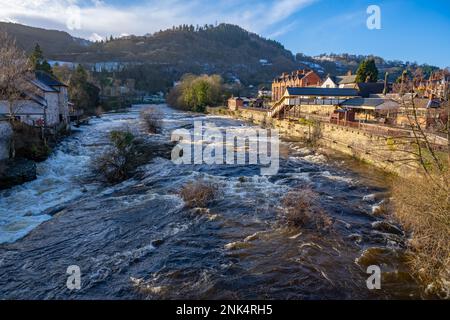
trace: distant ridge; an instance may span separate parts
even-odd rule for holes
[[[247,86],[252,85],[268,84],[279,74],[301,68],[313,69],[324,78],[329,74],[336,75],[343,74],[350,70],[355,72],[360,62],[368,56],[343,54],[325,54],[314,57],[301,54],[294,55],[277,42],[247,31],[236,25],[225,24],[197,27],[185,25],[143,36],[129,36],[102,42],[95,42],[73,37],[67,32],[37,28],[11,23],[0,22],[0,29],[4,29],[17,39],[18,44],[29,53],[38,42],[47,58],[52,60],[82,63],[121,63],[131,65],[143,65],[156,66],[152,69],[156,77],[163,72],[166,83],[177,80],[184,73],[219,73],[228,81],[238,81]],[[414,70],[421,66],[427,74],[438,68],[432,66],[396,61],[386,61],[380,57],[374,57],[380,72],[380,78],[384,78],[384,72],[389,72],[391,81],[397,79],[404,69]]]
[[[37,42],[42,47],[43,47],[47,54],[50,55],[58,54],[62,52],[82,52],[85,47],[90,45],[92,43],[87,40],[73,37],[66,32],[62,31],[50,30],[22,25],[21,24],[0,22],[0,30],[6,30],[6,32],[16,38],[17,44],[29,53],[34,47]]]

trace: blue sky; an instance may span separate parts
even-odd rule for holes
[[[0,0],[0,20],[21,23],[28,25],[67,31],[73,35],[93,40],[98,40],[112,35],[117,36],[131,34],[143,35],[167,28],[175,24],[212,24],[224,22],[238,24],[247,29],[280,42],[287,48],[295,53],[300,52],[310,55],[329,53],[375,54],[388,59],[406,60],[437,65],[443,67],[450,66],[450,0],[444,0],[259,0],[133,0],[129,1],[115,0]],[[366,12],[368,5],[378,5],[381,10],[381,30],[369,30],[365,24],[369,15]]]

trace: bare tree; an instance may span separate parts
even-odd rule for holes
[[[444,94],[445,106],[447,110],[447,126],[446,131],[447,129],[448,148],[447,153],[448,151],[448,167],[450,172],[450,100],[450,90],[446,75],[444,75]]]
[[[432,292],[446,297],[450,295],[448,266],[450,262],[450,248],[448,244],[450,239],[450,117],[446,121],[447,129],[448,146],[435,144],[438,133],[443,138],[442,132],[430,132],[423,114],[424,110],[418,107],[416,102],[414,88],[410,88],[409,83],[399,88],[402,93],[402,110],[408,122],[409,130],[405,130],[405,136],[395,137],[396,144],[403,147],[396,150],[407,154],[408,161],[418,164],[422,170],[419,170],[415,176],[394,179],[393,186],[393,202],[397,218],[411,235],[409,243],[410,253],[408,259],[413,273],[430,286]],[[444,77],[444,94],[441,106],[446,113],[450,115],[448,84]],[[413,83],[419,83],[421,79],[413,79]],[[431,88],[431,94],[437,88]],[[430,99],[434,96],[430,95]]]
[[[0,100],[6,101],[8,106],[8,116],[12,126],[14,127],[17,125],[15,121],[16,114],[19,113],[23,105],[24,98],[26,98],[36,94],[38,89],[30,82],[34,77],[32,66],[24,51],[18,48],[14,39],[10,38],[6,32],[0,30]],[[11,156],[15,158],[15,138],[13,138],[11,142]]]
[[[25,96],[34,94],[36,90],[34,86],[29,81],[34,78],[32,66],[24,51],[18,48],[14,39],[10,38],[6,32],[0,30],[0,99],[7,101],[10,120],[13,121],[15,116],[20,110],[21,106],[21,102]]]

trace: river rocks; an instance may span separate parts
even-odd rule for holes
[[[375,230],[385,233],[389,233],[402,236],[403,235],[403,231],[401,230],[396,226],[386,221],[377,221],[372,223],[372,228]]]
[[[400,253],[398,250],[380,247],[372,247],[365,250],[355,261],[360,267],[366,268],[371,265],[382,265],[380,264],[388,265],[394,262],[394,263],[399,259]]]
[[[387,192],[380,192],[376,193],[370,194],[364,196],[363,199],[363,201],[368,202],[372,202],[381,201],[387,198],[389,198],[390,194]]]
[[[349,240],[354,242],[358,244],[362,242],[363,240],[363,236],[359,234],[353,233],[355,234],[349,234],[351,235],[347,236],[347,240],[348,238]]]
[[[155,239],[157,240],[153,240],[151,243],[152,246],[154,247],[158,247],[164,243],[164,240],[162,239]]]
[[[65,205],[60,205],[62,206],[53,207],[55,208],[50,208],[44,211],[43,214],[50,215],[50,216],[54,216],[59,213],[60,213],[66,209],[68,207]]]
[[[36,179],[36,166],[35,162],[25,159],[19,158],[21,159],[13,159],[2,161],[0,163],[0,189],[5,189]]]

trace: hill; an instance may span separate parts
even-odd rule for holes
[[[4,30],[9,34],[15,38],[18,45],[28,52],[31,52],[37,42],[44,49],[48,57],[67,52],[74,53],[82,53],[85,49],[91,45],[90,41],[73,37],[69,34],[67,32],[31,27],[19,24],[13,23],[0,22],[0,30]]]
[[[301,68],[311,68],[324,77],[328,74],[337,75],[345,73],[349,70],[355,72],[360,62],[368,56],[341,54],[325,54],[314,57],[307,56],[300,53],[295,56],[278,42],[264,38],[256,34],[247,31],[235,25],[225,24],[197,27],[185,25],[143,36],[130,36],[99,42],[93,42],[73,37],[65,32],[36,28],[10,23],[0,23],[0,27],[16,38],[19,45],[29,52],[38,42],[49,60],[86,64],[99,72],[103,68],[108,70],[117,69],[122,71],[116,74],[120,78],[136,78],[136,88],[147,91],[166,90],[185,73],[195,73],[220,74],[228,82],[240,82],[245,87],[268,84],[279,74]],[[421,66],[428,73],[438,68],[426,65],[420,66],[413,63],[406,63],[399,61],[386,61],[380,57],[374,57],[380,72],[380,77],[384,77],[384,72],[390,72],[390,80],[395,80],[405,68],[413,70]]]

